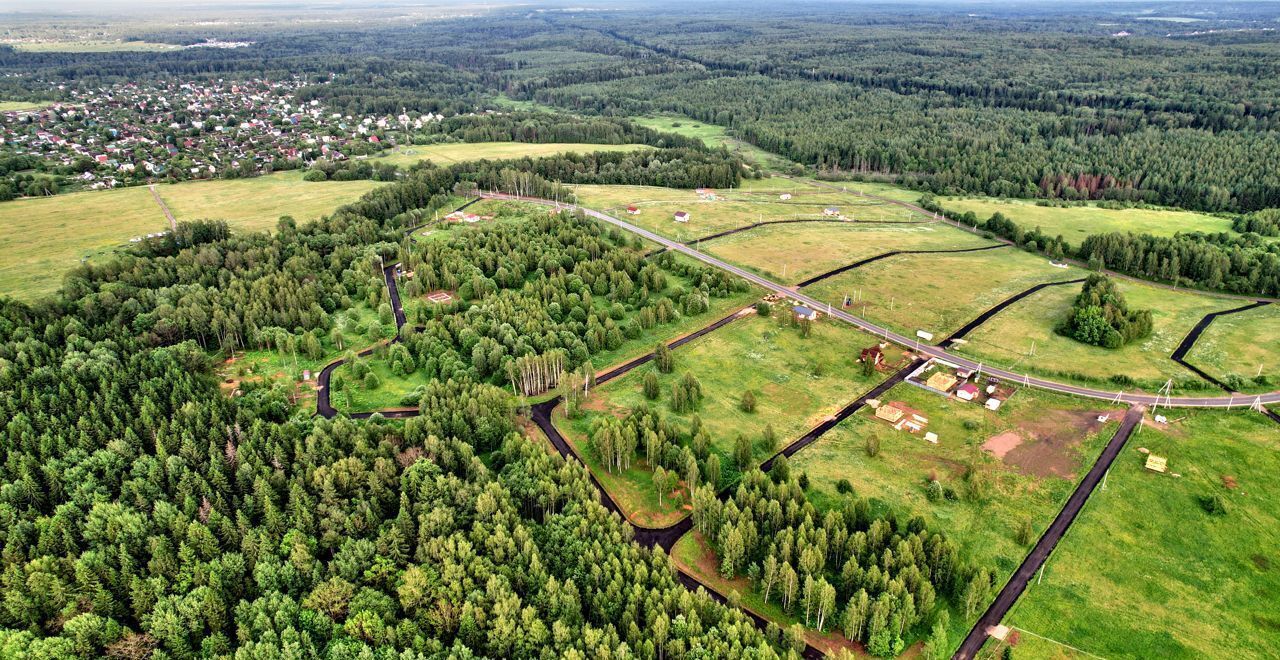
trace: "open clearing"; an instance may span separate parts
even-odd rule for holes
[[[44,198],[29,198],[0,203],[0,295],[10,295],[27,301],[58,289],[62,274],[81,260],[104,256],[136,236],[169,230],[168,221],[145,185],[112,190],[71,193]],[[244,231],[274,228],[281,215],[290,215],[300,222],[318,217],[345,203],[350,202],[379,184],[369,181],[311,183],[302,181],[302,172],[284,172],[256,178],[189,182],[156,187],[177,220],[225,219],[234,229]]]
[[[847,294],[853,302],[848,311],[911,336],[920,328],[932,332],[938,341],[998,303],[1037,284],[1081,278],[1086,274],[1075,268],[1063,269],[1052,266],[1047,259],[1013,248],[1002,248],[987,251],[947,254],[906,254],[893,256],[832,277],[805,288],[807,294],[839,307]]]
[[[1260,392],[1273,391],[1280,380],[1280,304],[1273,304],[1235,314],[1218,316],[1201,336],[1185,359],[1216,378],[1224,381],[1234,375],[1244,380],[1242,392]],[[1268,379],[1268,384],[1262,385],[1251,380],[1260,373]]]
[[[1280,499],[1280,437],[1273,422],[1258,414],[1176,410],[1170,417],[1181,419],[1164,431],[1149,423],[1132,437],[1110,471],[1106,488],[1098,488],[1047,563],[1042,582],[1032,582],[1006,619],[1006,623],[1100,656],[1146,658],[1271,657],[1280,646],[1280,618],[1275,607],[1280,598],[1280,518],[1275,505]],[[1046,643],[1016,649],[1015,658],[1058,657],[1063,649]],[[1224,498],[1227,514],[1215,517],[1202,510],[1197,498],[1214,495]],[[1143,448],[1168,459],[1169,474],[1145,470]]]
[[[48,101],[39,102],[35,101],[0,101],[0,112],[12,112],[34,110],[40,109],[50,105],[54,102]]]
[[[846,327],[824,322],[814,324],[810,338],[803,338],[780,308],[774,317],[747,316],[675,350],[675,368],[672,374],[658,374],[661,396],[653,403],[644,398],[641,387],[646,374],[657,370],[647,364],[597,389],[580,417],[571,421],[558,414],[556,423],[619,504],[637,523],[659,527],[679,519],[684,513],[671,500],[659,507],[649,468],[639,461],[626,473],[611,475],[602,468],[587,438],[593,419],[604,414],[625,415],[630,409],[651,405],[685,434],[695,413],[700,417],[712,440],[712,450],[720,455],[723,487],[735,481],[738,473],[733,464],[732,451],[739,432],[754,443],[754,460],[760,462],[773,453],[759,443],[767,425],[773,425],[780,449],[871,388],[884,374],[863,377],[856,361],[859,350],[875,342],[869,336]],[[700,381],[705,396],[698,411],[678,415],[670,410],[671,385],[690,372]],[[757,398],[757,411],[749,414],[738,409],[741,395],[750,389]]]
[[[741,156],[745,161],[758,165],[767,165],[781,168],[789,164],[788,160],[776,154],[771,153],[744,141],[728,136],[725,127],[713,124],[709,124],[678,115],[662,115],[634,117],[629,118],[633,123],[661,131],[699,139],[705,144],[713,148],[725,147]]]
[[[941,250],[980,247],[995,243],[940,223],[926,223],[903,225],[887,225],[844,223],[822,223],[766,226],[721,238],[704,246],[704,251],[737,265],[749,268],[765,276],[785,282],[797,282],[868,257],[896,250]]]
[[[695,191],[645,186],[605,186],[587,185],[575,186],[574,191],[582,205],[609,213],[636,225],[677,240],[686,241],[764,221],[807,219],[838,219],[822,213],[828,207],[836,207],[846,220],[861,221],[917,222],[924,219],[896,205],[813,187],[779,178],[743,181],[743,188],[713,191],[714,199],[700,197]],[[673,217],[680,210],[691,215],[686,222],[677,222]],[[634,206],[640,211],[636,216],[625,212],[629,206]],[[779,199],[784,194],[792,195],[789,200]]]
[[[509,159],[527,157],[540,157],[572,152],[577,153],[631,151],[650,148],[644,145],[625,144],[551,143],[494,142],[452,143],[432,145],[412,145],[400,147],[387,154],[371,158],[371,162],[388,163],[403,167],[411,166],[423,160],[431,160],[440,165],[446,165],[450,163],[486,159]]]
[[[1238,307],[1240,302],[1194,293],[1168,290],[1126,280],[1115,280],[1131,309],[1150,309],[1153,314],[1153,334],[1147,338],[1118,349],[1108,349],[1082,343],[1055,333],[1054,328],[1064,317],[1080,290],[1079,284],[1046,288],[1014,304],[969,334],[966,343],[952,350],[995,366],[1081,382],[1106,384],[1113,376],[1133,378],[1139,388],[1154,391],[1170,379],[1196,384],[1204,382],[1169,358],[1186,335],[1207,313]]]
[[[25,41],[11,42],[7,44],[13,46],[16,50],[32,52],[81,52],[85,53],[108,52],[156,52],[182,50],[182,46],[172,44],[140,41],[110,40],[84,40],[80,41]]]
[[[897,430],[877,418],[868,406],[792,458],[791,468],[807,473],[812,485],[808,495],[821,508],[839,505],[838,481],[847,479],[858,496],[868,499],[876,510],[894,512],[904,519],[920,514],[930,528],[946,534],[961,549],[961,554],[994,571],[1002,585],[1030,549],[1016,540],[1019,527],[1030,521],[1033,541],[1047,528],[1087,467],[1113,433],[1121,411],[1114,411],[1108,423],[1097,423],[1097,416],[1107,405],[1020,389],[997,412],[904,383],[884,394],[883,402],[900,402],[930,419],[926,430],[939,434],[939,444],[930,444],[920,435]],[[1019,437],[1018,447],[1000,459],[981,449],[984,443],[1007,432]],[[981,612],[969,618],[952,611],[951,639],[959,640]],[[928,481],[935,477],[954,498],[933,502],[927,496]],[[875,436],[882,442],[879,454],[871,458],[865,450],[866,439]]]
[[[1034,202],[985,198],[945,198],[939,201],[947,210],[961,213],[971,211],[983,222],[998,211],[1028,230],[1038,226],[1045,233],[1051,236],[1063,235],[1069,244],[1078,246],[1088,235],[1115,232],[1144,233],[1159,236],[1172,236],[1179,232],[1232,232],[1229,219],[1188,211],[1157,209],[1107,209],[1092,205],[1060,207],[1037,206]]]

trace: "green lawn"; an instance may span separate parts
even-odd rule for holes
[[[177,50],[181,50],[182,46],[171,44],[140,41],[108,40],[82,40],[78,41],[60,41],[16,42],[10,43],[16,50],[32,52],[71,52],[94,53],[119,52],[157,52]]]
[[[906,225],[846,224],[817,223],[767,226],[723,237],[705,245],[703,250],[725,260],[751,269],[765,276],[785,282],[798,282],[807,278],[868,257],[895,250],[935,250],[977,247],[994,244],[985,239],[939,223],[926,223]]]
[[[1280,304],[1272,304],[1241,313],[1217,317],[1201,336],[1185,360],[1221,380],[1236,375],[1245,381],[1244,392],[1262,392],[1280,389]],[[1251,380],[1260,373],[1268,379],[1268,384],[1256,384]]]
[[[687,430],[693,414],[700,416],[712,439],[712,450],[720,454],[723,470],[722,487],[736,479],[736,471],[732,466],[732,448],[739,432],[755,442],[755,459],[762,460],[772,454],[758,443],[767,425],[772,425],[778,437],[778,449],[794,440],[870,388],[883,374],[864,377],[855,361],[859,350],[875,342],[869,336],[846,327],[822,321],[814,325],[811,337],[805,338],[779,313],[770,318],[747,316],[676,350],[674,373],[659,375],[661,395],[657,402],[646,401],[641,390],[645,374],[657,371],[647,364],[597,389],[577,420],[558,417],[558,426],[631,519],[642,525],[659,526],[673,522],[684,515],[678,502],[659,507],[648,467],[640,463],[626,473],[612,476],[601,467],[587,437],[592,421],[600,415],[620,415],[645,404],[652,405],[682,430]],[[678,415],[668,407],[672,384],[687,373],[696,375],[706,395],[697,413]],[[751,390],[759,403],[755,413],[744,413],[737,406],[744,391]]]
[[[676,115],[630,117],[633,123],[661,131],[699,139],[705,144],[713,148],[725,147],[741,156],[745,161],[760,166],[783,167],[789,165],[789,161],[781,156],[771,153],[744,141],[729,136],[724,127],[699,121]]]
[[[34,110],[40,109],[50,105],[54,102],[48,101],[0,101],[0,112],[8,112]]]
[[[955,349],[959,353],[1001,368],[1013,369],[1090,383],[1105,383],[1113,376],[1125,376],[1135,380],[1139,388],[1151,391],[1159,388],[1169,378],[1190,383],[1203,383],[1187,370],[1171,360],[1170,356],[1185,336],[1205,314],[1238,306],[1240,302],[1191,292],[1173,291],[1125,280],[1115,280],[1131,309],[1150,309],[1153,313],[1153,334],[1148,338],[1117,349],[1110,349],[1084,344],[1056,334],[1053,327],[1064,317],[1080,290],[1078,286],[1052,287],[1033,294],[997,315],[969,335],[967,343]]]
[[[1231,220],[1190,211],[1156,209],[1106,209],[1093,205],[1058,207],[1037,206],[1034,202],[988,198],[942,198],[941,203],[947,210],[960,213],[971,211],[981,220],[985,220],[998,211],[1028,230],[1037,227],[1050,236],[1063,235],[1070,245],[1079,245],[1088,235],[1115,232],[1145,233],[1159,236],[1171,236],[1179,232],[1231,232]]]
[[[243,230],[273,230],[281,216],[290,215],[299,223],[312,220],[331,212],[340,205],[357,200],[360,196],[382,184],[372,181],[341,181],[309,182],[303,181],[304,171],[297,170],[246,179],[200,181],[158,186],[157,190],[177,220],[214,219],[226,220],[233,228]]]
[[[1103,424],[1096,421],[1106,405],[1026,390],[1017,391],[996,413],[975,404],[952,399],[903,383],[883,396],[884,402],[902,402],[930,419],[928,430],[939,434],[939,444],[930,444],[920,436],[897,430],[875,418],[870,407],[860,411],[792,458],[792,470],[808,473],[811,482],[810,497],[820,509],[836,505],[840,497],[835,485],[847,478],[858,496],[869,499],[876,510],[893,512],[903,517],[922,515],[930,528],[944,533],[958,545],[962,556],[992,570],[1004,582],[1031,549],[1016,539],[1017,529],[1030,520],[1035,538],[1046,529],[1082,475],[1113,433],[1122,410],[1112,411],[1111,421]],[[1003,433],[1017,434],[1020,444],[1001,459],[981,450],[982,443]],[[930,502],[925,492],[928,480],[935,477],[958,495],[955,501]],[[962,612],[952,611],[951,637],[957,644],[980,613],[965,618]],[[986,485],[972,491],[964,473],[974,468]],[[880,452],[873,458],[864,449],[869,436],[881,439]]]
[[[169,230],[169,222],[145,186],[109,190],[71,193],[43,198],[29,198],[0,203],[0,295],[10,295],[23,300],[32,300],[57,290],[63,273],[81,260],[101,257],[128,243],[131,237]],[[273,229],[280,215],[290,214],[300,222],[328,213],[341,204],[358,199],[361,194],[380,184],[368,181],[310,183],[302,181],[302,172],[285,172],[257,178],[187,182],[156,187],[177,220],[226,219],[237,230]]]
[[[398,147],[389,153],[372,158],[371,162],[388,163],[403,167],[410,166],[424,160],[431,160],[441,165],[459,162],[486,159],[505,159],[548,156],[571,152],[579,153],[629,151],[650,148],[644,145],[624,144],[556,143],[490,142],[473,143],[451,143],[432,145],[413,145]]]
[[[1097,490],[1047,563],[1042,582],[1033,582],[1005,620],[1013,626],[1099,656],[1111,658],[1272,658],[1280,644],[1280,551],[1280,515],[1275,504],[1280,500],[1280,435],[1275,424],[1261,415],[1243,412],[1176,411],[1178,420],[1165,433],[1148,425],[1130,440],[1108,475],[1107,488]],[[1059,644],[1038,643],[1014,654],[1016,658],[1053,657],[1063,654]],[[1196,498],[1219,494],[1226,502],[1227,515],[1219,517],[1204,513]],[[1145,471],[1142,447],[1168,459],[1169,475]]]
[[[1084,272],[1077,269],[1062,269],[1052,266],[1047,259],[1013,248],[1001,248],[987,251],[950,254],[904,254],[878,261],[805,287],[806,294],[839,306],[847,294],[853,301],[852,312],[910,336],[918,329],[928,330],[940,340],[994,305],[1036,284],[1084,277]]]

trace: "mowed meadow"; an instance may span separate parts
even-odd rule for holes
[[[44,198],[29,198],[0,203],[0,294],[30,301],[58,289],[63,274],[81,261],[104,257],[138,236],[169,230],[168,220],[146,186],[101,191],[79,192]],[[379,184],[371,181],[304,183],[301,170],[245,179],[188,182],[160,186],[156,189],[178,221],[209,219],[226,220],[236,231],[273,229],[281,216],[288,215],[301,222],[327,214],[339,206],[355,200]]]

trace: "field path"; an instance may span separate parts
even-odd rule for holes
[[[954,660],[971,660],[987,641],[989,629],[1000,624],[1007,613],[1024,591],[1037,570],[1043,565],[1069,528],[1140,422],[1146,408],[1135,404],[1125,415],[1119,427],[1090,470],[1076,487],[1066,504],[985,612],[978,620],[953,656]]]
[[[156,202],[168,220],[172,231],[176,232],[176,219],[159,194],[155,184],[149,184],[148,188]]]

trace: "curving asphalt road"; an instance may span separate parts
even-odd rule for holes
[[[945,348],[917,343],[916,339],[906,337],[812,298],[792,288],[755,274],[653,232],[592,209],[543,199],[498,193],[481,193],[484,197],[549,205],[568,210],[580,211],[588,216],[641,236],[667,248],[736,275],[772,292],[788,297],[819,311],[826,309],[831,317],[852,325],[868,333],[905,346],[915,347],[918,353],[930,357],[943,359],[966,369],[978,371],[1007,381],[1054,392],[1097,399],[1117,401],[1132,405],[1159,405],[1170,407],[1226,408],[1280,402],[1280,391],[1254,396],[1227,397],[1191,396],[1179,397],[1109,391],[1067,384],[996,368],[948,352]]]

